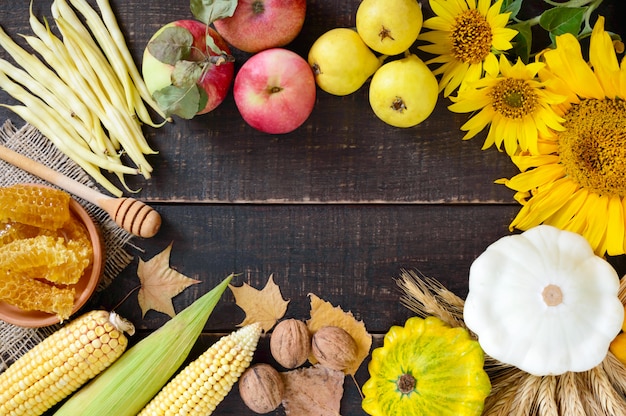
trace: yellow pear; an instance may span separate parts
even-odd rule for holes
[[[363,41],[373,50],[390,56],[404,53],[416,40],[421,30],[423,22],[423,16],[420,3],[416,0],[363,0],[358,6],[356,14],[356,28]]]
[[[331,94],[341,96],[350,94],[358,90],[373,73],[380,67],[386,56],[377,56],[363,41],[355,30],[347,28],[334,28],[321,35],[310,48],[308,56],[308,61],[314,72],[317,85],[323,90]]]
[[[409,53],[404,58],[391,61],[383,65],[374,75],[370,83],[369,94],[370,104],[376,116],[386,123],[392,126],[405,128],[414,126],[420,123],[430,116],[436,105],[438,97],[438,83],[436,77],[422,60],[415,55]]]

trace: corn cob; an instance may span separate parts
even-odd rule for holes
[[[213,309],[230,282],[231,274],[212,290],[198,299],[157,330],[152,333],[131,348],[105,372],[81,389],[66,401],[56,412],[54,416],[135,416],[167,382],[184,361],[195,343]]]
[[[131,334],[135,333],[133,325],[112,312],[97,310],[86,313],[51,335],[24,355],[9,367],[5,372],[0,374],[0,416],[16,416],[20,415],[33,416],[40,415],[108,367],[124,352],[128,342],[124,332]]]
[[[216,407],[226,396],[245,369],[249,367],[261,333],[261,324],[255,323],[246,326],[235,332],[221,338],[198,358],[186,367],[160,391],[158,395],[140,412],[138,416],[190,415],[207,416],[212,414]]]

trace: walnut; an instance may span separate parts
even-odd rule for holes
[[[285,368],[292,369],[304,364],[310,355],[311,341],[311,337],[307,327],[303,321],[295,319],[287,319],[278,323],[274,329],[270,339],[270,351],[276,362]]]
[[[312,354],[322,365],[330,369],[343,371],[352,365],[357,358],[358,347],[355,341],[349,333],[342,328],[335,326],[326,326],[319,329],[312,337]]]
[[[259,363],[251,366],[242,374],[239,380],[239,389],[240,397],[249,409],[260,414],[268,413],[276,409],[281,403],[285,388],[281,375],[271,365],[264,363]]]

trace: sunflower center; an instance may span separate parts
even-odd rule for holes
[[[505,117],[512,119],[519,119],[525,116],[533,113],[538,102],[538,98],[534,89],[524,79],[508,78],[504,78],[494,85],[489,94],[492,99],[492,105],[495,111]]]
[[[493,37],[491,27],[483,15],[476,9],[470,9],[456,17],[451,29],[452,51],[452,55],[459,61],[471,64],[477,64],[483,61],[491,51],[492,39]]]
[[[564,131],[558,133],[560,159],[568,175],[581,186],[596,193],[622,197],[626,195],[626,102],[621,99],[585,99],[578,104],[574,104],[565,116]]]
[[[398,390],[403,394],[408,394],[415,390],[417,380],[412,375],[408,374],[403,374],[397,379],[396,383]]]

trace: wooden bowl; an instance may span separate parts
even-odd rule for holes
[[[104,269],[105,253],[104,245],[100,230],[87,211],[73,197],[70,201],[70,211],[74,215],[85,225],[89,234],[93,250],[93,262],[84,272],[81,278],[76,284],[72,285],[75,289],[75,295],[74,306],[72,314],[78,311],[89,299],[99,284]],[[60,322],[58,315],[37,311],[25,311],[4,302],[0,302],[0,319],[8,323],[23,327],[32,327],[32,328],[49,326]]]

